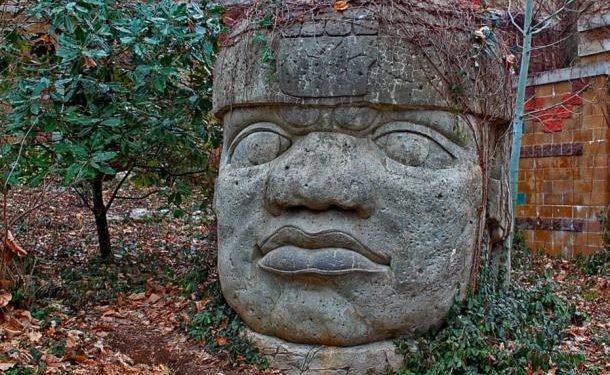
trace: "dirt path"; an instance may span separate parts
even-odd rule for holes
[[[276,371],[260,371],[253,366],[240,365],[234,366],[226,361],[206,352],[201,343],[195,342],[181,326],[180,322],[187,318],[184,310],[188,303],[185,298],[168,293],[164,294],[150,293],[139,293],[132,295],[121,304],[110,306],[101,306],[79,318],[75,323],[75,327],[97,337],[94,347],[101,348],[100,353],[104,353],[105,359],[97,360],[102,366],[100,373],[109,374],[115,373],[197,375],[208,374],[238,375],[243,374],[280,374]]]

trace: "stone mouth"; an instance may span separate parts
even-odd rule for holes
[[[338,275],[355,272],[370,273],[385,272],[390,263],[390,257],[371,250],[348,233],[332,230],[313,233],[309,233],[299,228],[292,226],[284,226],[276,231],[258,246],[264,258],[259,260],[258,265],[265,270],[280,274],[305,274]]]
[[[351,250],[342,248],[330,248],[306,249],[294,246],[282,246],[271,251],[258,261],[258,265],[265,270],[273,273],[286,275],[309,274],[314,274],[326,276],[336,276],[351,273],[378,273],[387,271],[387,267],[373,262],[367,258]]]

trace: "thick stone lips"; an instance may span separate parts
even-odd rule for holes
[[[258,247],[264,257],[258,261],[258,266],[270,272],[280,274],[315,274],[327,276],[341,275],[354,272],[371,273],[385,272],[390,263],[390,257],[373,251],[348,234],[343,232],[332,230],[315,233],[308,233],[294,226],[284,226],[276,231]]]

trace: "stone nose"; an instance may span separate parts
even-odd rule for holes
[[[367,140],[344,134],[319,132],[309,134],[293,144],[286,157],[274,166],[270,173],[267,183],[265,195],[266,209],[276,217],[286,210],[303,209],[313,211],[338,210],[355,212],[360,218],[368,218],[374,210],[374,200],[372,196],[372,179],[368,168],[366,155],[373,156],[367,149]]]

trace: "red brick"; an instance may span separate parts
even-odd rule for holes
[[[519,162],[519,166],[520,170],[533,169],[535,162],[535,160],[531,158],[521,158]]]
[[[542,98],[533,97],[531,98],[525,102],[525,107],[524,109],[526,113],[529,112],[543,108],[543,104],[544,102]]]
[[[538,206],[536,210],[536,216],[541,217],[545,217],[547,218],[552,217],[553,212],[553,208],[552,206],[540,205],[542,206]]]
[[[517,208],[517,216],[531,217],[536,216],[536,211],[534,206],[530,205],[519,205]]]
[[[576,164],[574,158],[566,156],[556,157],[554,167],[559,168],[563,168],[572,167]]]
[[[587,200],[586,198],[588,193],[567,193],[563,195],[562,200],[564,205],[584,205]]]
[[[586,220],[584,223],[584,231],[587,232],[601,232],[602,228],[601,223],[597,220]]]
[[[537,242],[541,242],[545,243],[551,241],[551,231],[547,230],[536,230],[534,236],[534,241]]]
[[[603,115],[592,115],[588,116],[584,116],[583,119],[583,128],[586,129],[596,129],[600,128],[603,129],[607,129],[608,125],[606,119]]]
[[[592,129],[585,129],[583,130],[575,130],[573,133],[573,141],[576,142],[588,142],[594,139],[594,133]]]
[[[596,193],[607,193],[610,191],[608,181],[602,180],[594,180],[593,183],[593,192]]]
[[[553,207],[552,212],[553,210],[552,217],[555,218],[572,218],[572,207],[570,206],[555,206],[557,207]]]
[[[576,180],[578,181],[574,181],[574,192],[579,193],[588,193],[592,192],[593,188],[592,180]]]
[[[544,204],[547,205],[559,205],[563,204],[563,196],[564,195],[560,194],[550,193],[552,194],[545,194],[544,197]]]
[[[572,192],[573,190],[573,181],[571,180],[556,180],[558,181],[553,181],[552,187],[552,191],[555,193],[561,193]]]
[[[584,194],[584,204],[594,206],[602,205],[606,205],[608,204],[610,200],[610,196],[608,192],[607,191],[599,192],[595,192],[595,191],[589,194]]]
[[[565,106],[578,106],[584,103],[583,102],[583,101],[579,94],[570,92],[571,93],[565,93],[561,95],[561,100]]]

